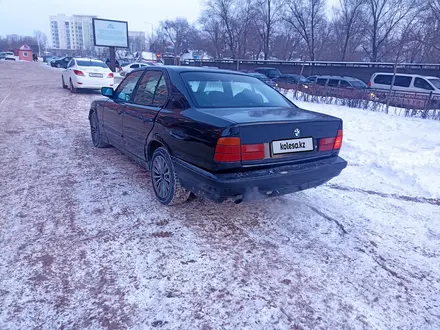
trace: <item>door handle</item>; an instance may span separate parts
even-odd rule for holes
[[[143,122],[146,123],[153,122],[153,119],[151,118],[147,118],[149,119],[144,119]]]

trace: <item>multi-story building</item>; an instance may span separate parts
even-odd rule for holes
[[[93,18],[98,16],[80,15],[67,16],[63,14],[59,14],[55,16],[50,16],[51,34],[52,44],[53,48],[61,49],[82,50],[88,50],[94,48],[93,39],[92,17]]]

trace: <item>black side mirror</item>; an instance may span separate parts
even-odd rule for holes
[[[101,90],[101,94],[104,96],[111,98],[113,98],[114,94],[114,92],[113,88],[109,87],[102,87]]]

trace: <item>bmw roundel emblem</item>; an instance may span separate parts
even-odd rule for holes
[[[293,132],[295,137],[299,137],[300,136],[300,132],[299,128],[296,128]]]

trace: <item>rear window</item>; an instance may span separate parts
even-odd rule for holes
[[[378,84],[391,85],[392,80],[392,76],[390,75],[377,75],[374,79],[374,83]]]
[[[248,76],[223,73],[199,72],[186,72],[181,75],[191,95],[191,97],[198,107],[203,108],[214,108],[218,107],[223,108],[248,107],[293,107],[290,103],[276,91],[272,88],[258,79],[253,77]]]
[[[406,76],[400,76],[396,75],[395,79],[394,86],[405,87],[409,87],[411,83],[412,79],[412,77]]]
[[[367,87],[367,86],[364,82],[360,81],[350,81],[351,86],[356,87]]]
[[[338,87],[339,81],[340,80],[334,79],[329,79],[329,80],[327,85],[331,87]]]
[[[411,83],[412,79],[412,77],[408,76],[402,76],[396,75],[395,78],[394,86],[403,87],[409,87]],[[379,75],[375,77],[374,81],[376,84],[391,85],[393,76],[391,75]]]
[[[87,67],[96,67],[107,68],[107,66],[105,63],[98,61],[94,61],[80,60],[76,60],[78,66]]]

